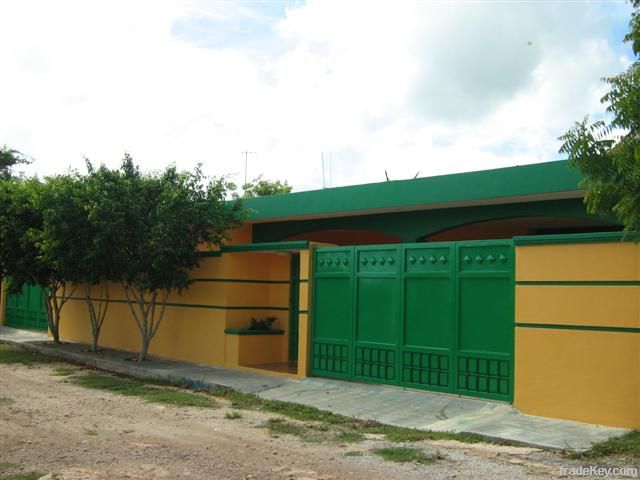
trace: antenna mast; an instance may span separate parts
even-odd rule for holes
[[[255,154],[258,152],[247,151],[243,151],[242,154],[244,154],[245,165],[244,180],[244,184],[242,185],[246,185],[247,183],[248,160],[248,155],[251,154]]]

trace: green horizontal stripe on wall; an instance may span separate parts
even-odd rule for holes
[[[301,314],[307,314],[309,313],[308,310],[299,310],[298,313]]]
[[[241,335],[284,335],[285,331],[281,329],[260,330],[240,329],[233,329],[229,328],[224,330],[224,334]]]
[[[617,327],[595,326],[562,325],[556,324],[543,324],[521,323],[515,323],[516,327],[525,328],[547,329],[566,330],[591,331],[602,332],[632,333],[640,333],[640,328],[626,327]]]
[[[512,238],[516,246],[532,246],[539,245],[562,244],[597,243],[606,243],[615,242],[632,241],[637,234],[635,233],[613,232],[598,232],[594,233],[568,234],[535,235],[537,236],[517,236]]]
[[[191,280],[195,282],[209,282],[232,283],[238,283],[261,284],[288,284],[291,282],[288,280],[271,280],[249,279],[243,279],[221,278],[192,278]]]
[[[288,311],[289,307],[260,306],[224,306],[214,305],[198,304],[176,303],[167,302],[166,306],[175,307],[194,308],[198,308],[222,310],[259,310],[282,311]],[[109,299],[109,303],[122,303],[126,304],[127,300],[113,299]],[[69,300],[85,301],[86,299],[82,297],[69,297]],[[91,299],[94,301],[104,301],[104,299]]]
[[[306,250],[309,248],[309,241],[284,241],[282,242],[267,242],[247,244],[236,244],[224,245],[220,248],[223,253],[259,252],[293,251]]]
[[[640,286],[640,280],[620,281],[615,281],[599,280],[597,281],[516,281],[516,285],[537,286],[546,286],[550,285],[557,286]]]

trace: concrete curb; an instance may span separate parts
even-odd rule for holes
[[[33,352],[68,361],[75,364],[91,367],[102,371],[124,375],[145,380],[162,380],[172,384],[190,386],[198,383],[211,388],[234,388],[226,385],[194,379],[182,376],[172,376],[163,372],[158,372],[150,371],[140,366],[134,364],[126,365],[103,358],[89,358],[85,355],[79,353],[64,351],[53,348],[43,345],[0,338],[0,343],[10,344]]]

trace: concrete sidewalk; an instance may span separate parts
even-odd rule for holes
[[[263,398],[300,403],[339,414],[363,419],[374,420],[391,425],[437,431],[465,432],[477,434],[492,439],[510,440],[521,444],[543,448],[585,450],[592,444],[628,432],[624,429],[526,415],[521,413],[510,404],[406,389],[395,387],[316,378],[294,380],[265,374],[234,370],[155,358],[142,364],[130,361],[134,354],[106,348],[96,355],[87,351],[87,345],[66,343],[59,345],[52,344],[46,334],[31,332],[0,326],[0,342],[17,344],[34,351],[113,372],[145,378],[163,379],[190,384],[203,384],[210,387],[221,386],[232,388],[245,393],[253,393]]]

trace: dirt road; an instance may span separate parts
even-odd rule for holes
[[[381,438],[369,438],[363,442],[340,444],[335,442],[309,443],[289,435],[272,436],[262,425],[277,415],[243,410],[239,419],[224,418],[231,408],[224,403],[217,409],[155,405],[136,398],[74,386],[63,376],[55,376],[56,363],[27,366],[18,364],[0,365],[0,394],[4,400],[0,406],[0,463],[24,472],[37,471],[62,480],[127,479],[295,479],[394,479],[465,478],[484,479],[552,478],[558,476],[559,466],[572,464],[557,454],[530,449],[481,444],[463,444],[456,442],[417,442],[410,445],[419,447],[429,454],[439,453],[441,458],[429,464],[388,462],[373,454],[373,449],[394,445]]]

